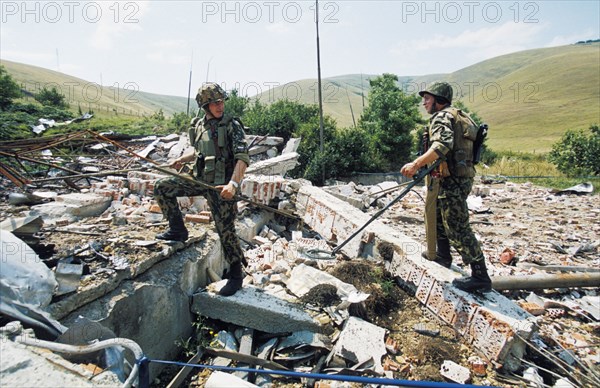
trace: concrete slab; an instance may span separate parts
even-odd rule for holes
[[[232,296],[226,297],[220,296],[214,292],[201,292],[193,295],[191,311],[196,314],[269,333],[291,332],[305,330],[316,332],[328,332],[331,328],[322,325],[306,311],[302,309],[296,304],[288,302],[269,294],[253,286],[245,286]],[[227,282],[223,279],[216,287],[223,286]]]
[[[302,297],[312,289],[313,287],[324,284],[329,284],[336,287],[338,295],[346,298],[350,295],[354,294],[358,294],[358,290],[352,285],[341,281],[335,277],[325,272],[304,264],[301,264],[294,267],[291,273],[290,278],[286,283],[287,288],[298,297]]]
[[[89,193],[85,194],[79,193],[73,193],[57,196],[55,202],[32,206],[29,214],[34,216],[39,215],[43,218],[44,222],[51,223],[58,219],[64,218],[75,219],[98,216],[102,214],[110,205],[113,198]]]
[[[381,362],[382,357],[387,353],[384,340],[385,334],[385,329],[372,324],[356,317],[350,317],[346,322],[333,351],[334,354],[349,360],[355,363],[361,363],[373,358],[374,370],[379,373],[383,374],[384,372]]]
[[[58,355],[51,352],[27,346],[3,338],[0,342],[0,386],[5,387],[108,387],[113,387],[122,385],[114,373],[107,371],[97,375],[79,365],[72,364]]]
[[[298,163],[299,154],[295,152],[291,152],[286,154],[278,156],[251,164],[246,171],[247,174],[278,175],[283,175],[290,170],[292,170]]]
[[[335,243],[339,244],[344,241],[360,227],[366,223],[370,217],[353,206],[327,193],[323,190],[317,187],[311,186],[302,186],[298,193],[296,203],[297,212],[308,225],[326,239]],[[361,252],[361,236],[359,235],[350,241],[342,248],[342,252],[350,257],[359,257]],[[363,232],[368,232],[368,228]]]

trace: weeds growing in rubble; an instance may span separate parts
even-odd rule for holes
[[[194,334],[186,339],[180,339],[175,341],[175,345],[181,348],[184,355],[188,358],[195,355],[199,348],[209,347],[214,340],[216,334],[216,330],[208,320],[207,318],[198,315],[193,323],[192,321],[192,326],[194,330]]]

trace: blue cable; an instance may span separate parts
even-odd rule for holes
[[[234,367],[196,364],[191,364],[173,361],[169,361],[148,359],[148,362],[153,362],[161,364],[175,365],[183,367],[188,367],[205,368],[224,371],[238,371],[251,373],[277,375],[300,378],[330,380],[353,382],[365,384],[378,384],[409,387],[438,388],[461,388],[480,387],[482,386],[463,384],[438,382],[418,381],[402,380],[383,378],[364,377],[360,376],[338,375],[306,373],[291,371],[279,371],[260,369]]]

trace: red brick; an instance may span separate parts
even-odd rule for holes
[[[160,208],[157,204],[152,204],[150,208],[150,212],[155,213],[162,213],[162,212]]]
[[[185,221],[195,223],[210,223],[210,218],[206,216],[200,215],[196,215],[189,214],[185,216]]]

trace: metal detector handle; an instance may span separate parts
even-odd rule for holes
[[[413,175],[413,181],[409,183],[401,193],[384,207],[378,211],[362,226],[344,241],[339,245],[333,249],[331,254],[333,255],[340,251],[344,246],[361,232],[371,223],[387,210],[389,208],[396,203],[406,195],[413,187],[419,183],[441,163],[446,159],[444,158],[437,158],[430,166],[425,169],[421,169],[414,177]]]

